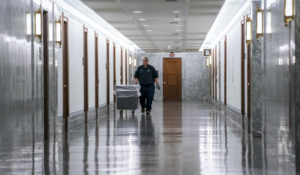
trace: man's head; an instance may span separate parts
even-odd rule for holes
[[[143,62],[144,67],[147,67],[149,62],[149,59],[146,57],[144,57]]]

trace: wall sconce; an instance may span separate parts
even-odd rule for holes
[[[249,45],[252,41],[252,20],[248,17],[247,16],[246,23],[246,44]]]
[[[35,36],[39,37],[41,40],[42,34],[42,16],[41,7],[40,9],[34,12],[34,17],[35,21],[34,25],[35,24],[34,28],[35,30]]]
[[[136,67],[137,61],[136,63],[136,58],[134,58],[134,67]]]
[[[259,40],[259,38],[263,36],[264,25],[263,22],[264,24],[263,17],[263,10],[261,10],[257,5],[257,9],[256,20],[257,18],[256,23],[257,21],[256,32],[257,40]]]
[[[128,59],[129,63],[130,66],[132,63],[132,57],[129,57],[129,61]]]
[[[208,56],[206,60],[207,60],[207,68],[210,64],[210,58]]]
[[[285,25],[288,26],[289,22],[294,19],[295,15],[295,4],[294,0],[285,0],[284,3],[284,15]]]
[[[212,62],[212,57],[209,57],[209,63],[211,66]]]
[[[26,35],[28,35],[28,36],[32,34],[31,29],[32,22],[31,21],[31,13],[26,13]]]
[[[55,21],[55,43],[59,44],[61,47],[61,19],[60,17],[58,21]]]

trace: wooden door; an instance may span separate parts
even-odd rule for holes
[[[167,101],[171,100],[172,101],[180,101],[182,97],[182,93],[181,66],[181,58],[164,58],[163,63],[163,78],[164,84],[163,82],[164,88],[163,92],[164,96],[164,100]]]
[[[84,56],[83,60],[84,64],[84,112],[87,112],[88,110],[88,29],[84,27],[83,29],[84,35],[83,34],[84,38],[83,40],[84,44],[83,42],[84,52]]]
[[[128,69],[127,71],[128,67],[127,65],[128,63],[127,50],[125,50],[125,83],[127,86],[128,80]]]
[[[247,47],[247,112],[249,119],[251,116],[251,47],[250,43]]]
[[[114,42],[113,47],[113,88],[115,91],[116,81],[116,46]],[[115,94],[113,95],[114,99],[114,103],[116,103],[116,98]]]
[[[123,48],[121,48],[121,58],[120,62],[121,60],[120,69],[120,77],[121,75],[120,82],[122,86],[123,84]]]
[[[106,81],[107,87],[106,85],[107,93],[107,107],[109,107],[110,103],[110,60],[109,58],[110,54],[109,56],[110,48],[109,48],[110,46],[108,38],[106,41]]]
[[[245,24],[244,20],[242,20],[241,27],[241,114],[244,115],[245,113],[245,70],[244,65],[245,53],[244,55],[245,51]]]
[[[69,38],[68,27],[68,18],[63,15],[63,115],[66,119],[69,115],[69,43],[68,36]]]
[[[95,31],[95,106],[97,110],[99,106],[99,72],[98,67],[99,67],[98,63],[99,65],[98,58],[98,35]]]
[[[217,86],[218,88],[217,84],[218,80],[217,79],[218,75],[217,77],[218,73],[217,69],[218,71],[217,63],[217,47],[215,47],[215,55],[214,53],[215,57],[214,55],[215,61],[214,60],[215,66],[215,99],[217,100],[218,95],[217,92],[218,89]]]
[[[224,45],[224,104],[226,107],[227,103],[227,36],[225,36]]]
[[[43,54],[44,62],[43,69],[44,75],[43,75],[44,80],[43,85],[44,83],[44,139],[47,140],[49,139],[49,83],[48,85],[49,79],[49,68],[48,70],[49,63],[48,38],[48,12],[44,11],[43,14]]]

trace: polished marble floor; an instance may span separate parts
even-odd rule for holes
[[[291,159],[284,159],[284,164],[279,163],[274,166],[268,163],[261,138],[251,137],[243,124],[239,125],[229,116],[222,113],[210,104],[203,102],[186,102],[180,103],[176,102],[162,103],[156,102],[153,106],[152,115],[145,115],[137,111],[134,115],[130,111],[121,113],[117,111],[82,124],[81,126],[71,129],[67,132],[57,131],[54,137],[48,142],[35,143],[26,147],[18,146],[9,148],[2,145],[0,152],[0,175],[15,174],[30,174],[81,175],[122,174],[134,175],[138,174],[153,175],[192,175],[205,174],[209,175],[228,174],[240,174],[244,175],[265,174],[275,175],[280,174],[294,174],[294,164]],[[273,152],[272,156],[273,160],[283,161],[282,157]]]

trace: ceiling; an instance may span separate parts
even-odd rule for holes
[[[194,52],[198,51],[223,4],[225,0],[80,0],[84,3],[117,29],[140,47],[143,51],[148,53],[161,52],[168,52],[172,51],[177,52]]]

